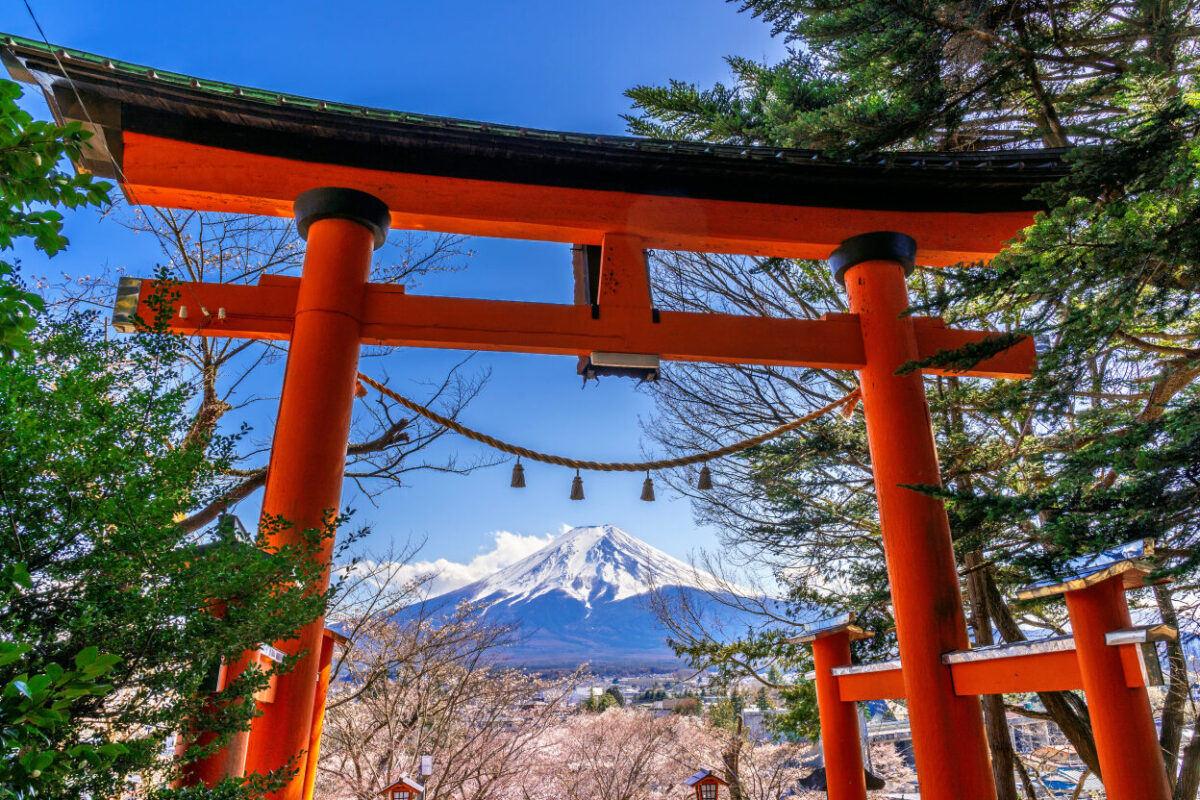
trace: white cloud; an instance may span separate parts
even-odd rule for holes
[[[554,538],[554,534],[536,535],[524,535],[508,531],[497,531],[492,533],[493,541],[490,549],[483,550],[466,563],[452,561],[444,558],[411,562],[403,565],[396,565],[391,571],[391,583],[402,584],[420,576],[432,576],[426,590],[431,597],[451,591],[488,576],[530,555],[543,547]]]

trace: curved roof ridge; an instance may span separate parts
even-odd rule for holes
[[[1018,162],[1058,162],[1066,148],[1051,149],[1047,148],[981,151],[922,151],[890,150],[849,158],[832,157],[819,150],[748,143],[658,139],[622,134],[603,134],[557,130],[451,117],[332,101],[256,88],[159,69],[7,34],[0,34],[0,44],[10,56],[4,60],[12,73],[22,56],[51,58],[65,66],[105,70],[115,79],[131,78],[276,108],[290,106],[327,114],[405,123],[503,136],[586,145],[612,145],[657,152],[662,151],[689,154],[768,157],[825,161],[835,163],[892,162],[915,166],[950,166],[994,162],[1014,165]]]
[[[871,230],[899,230],[918,239],[920,264],[936,266],[988,260],[1046,207],[1034,190],[1067,174],[1068,166],[1060,150],[1007,150],[964,153],[893,151],[844,160],[810,150],[563,132],[368,108],[200,79],[0,34],[0,56],[14,78],[39,85],[59,122],[76,120],[94,133],[76,166],[118,181],[132,203],[290,217],[294,198],[316,186],[344,186],[373,194],[389,205],[394,228],[598,245],[607,233],[639,238],[645,248],[825,259],[844,239]]]

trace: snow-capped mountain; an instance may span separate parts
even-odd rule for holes
[[[704,610],[715,624],[743,628],[753,620],[713,599],[710,591],[725,589],[745,593],[736,587],[722,587],[718,579],[670,556],[612,525],[575,527],[550,542],[539,551],[483,579],[430,600],[433,604],[447,606],[467,601],[480,603],[489,622],[520,622],[524,640],[504,655],[506,660],[532,667],[568,667],[587,661],[596,666],[676,666],[679,662],[665,642],[666,633],[649,608],[649,595],[654,588],[675,597],[682,596]]]
[[[524,602],[557,591],[590,607],[594,603],[611,602],[646,594],[654,587],[671,586],[688,586],[700,589],[718,586],[715,578],[698,574],[691,566],[637,539],[614,525],[575,527],[556,538],[539,551],[467,587],[473,591],[469,598],[475,602],[487,599],[508,603]]]

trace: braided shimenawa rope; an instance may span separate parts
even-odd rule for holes
[[[600,462],[574,459],[540,452],[508,443],[469,428],[401,395],[359,372],[358,379],[408,409],[454,432],[498,450],[534,461],[553,464],[581,470],[638,472],[665,469],[702,463],[743,451],[796,429],[840,407],[852,410],[860,397],[860,389],[856,389],[844,396],[804,416],[756,436],[713,450],[682,457],[644,462]]]

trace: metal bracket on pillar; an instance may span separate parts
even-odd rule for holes
[[[867,261],[888,261],[900,264],[904,268],[906,276],[911,275],[915,269],[915,262],[917,243],[913,238],[905,234],[891,231],[877,231],[858,235],[845,240],[828,258],[835,280],[844,285],[845,272],[852,267]]]
[[[391,215],[387,205],[374,196],[354,189],[335,187],[322,187],[309,190],[298,196],[294,204],[294,213],[296,225],[301,238],[307,239],[309,228],[313,222],[331,218],[352,220],[371,230],[375,240],[374,248],[379,249],[384,243],[391,224]]]

